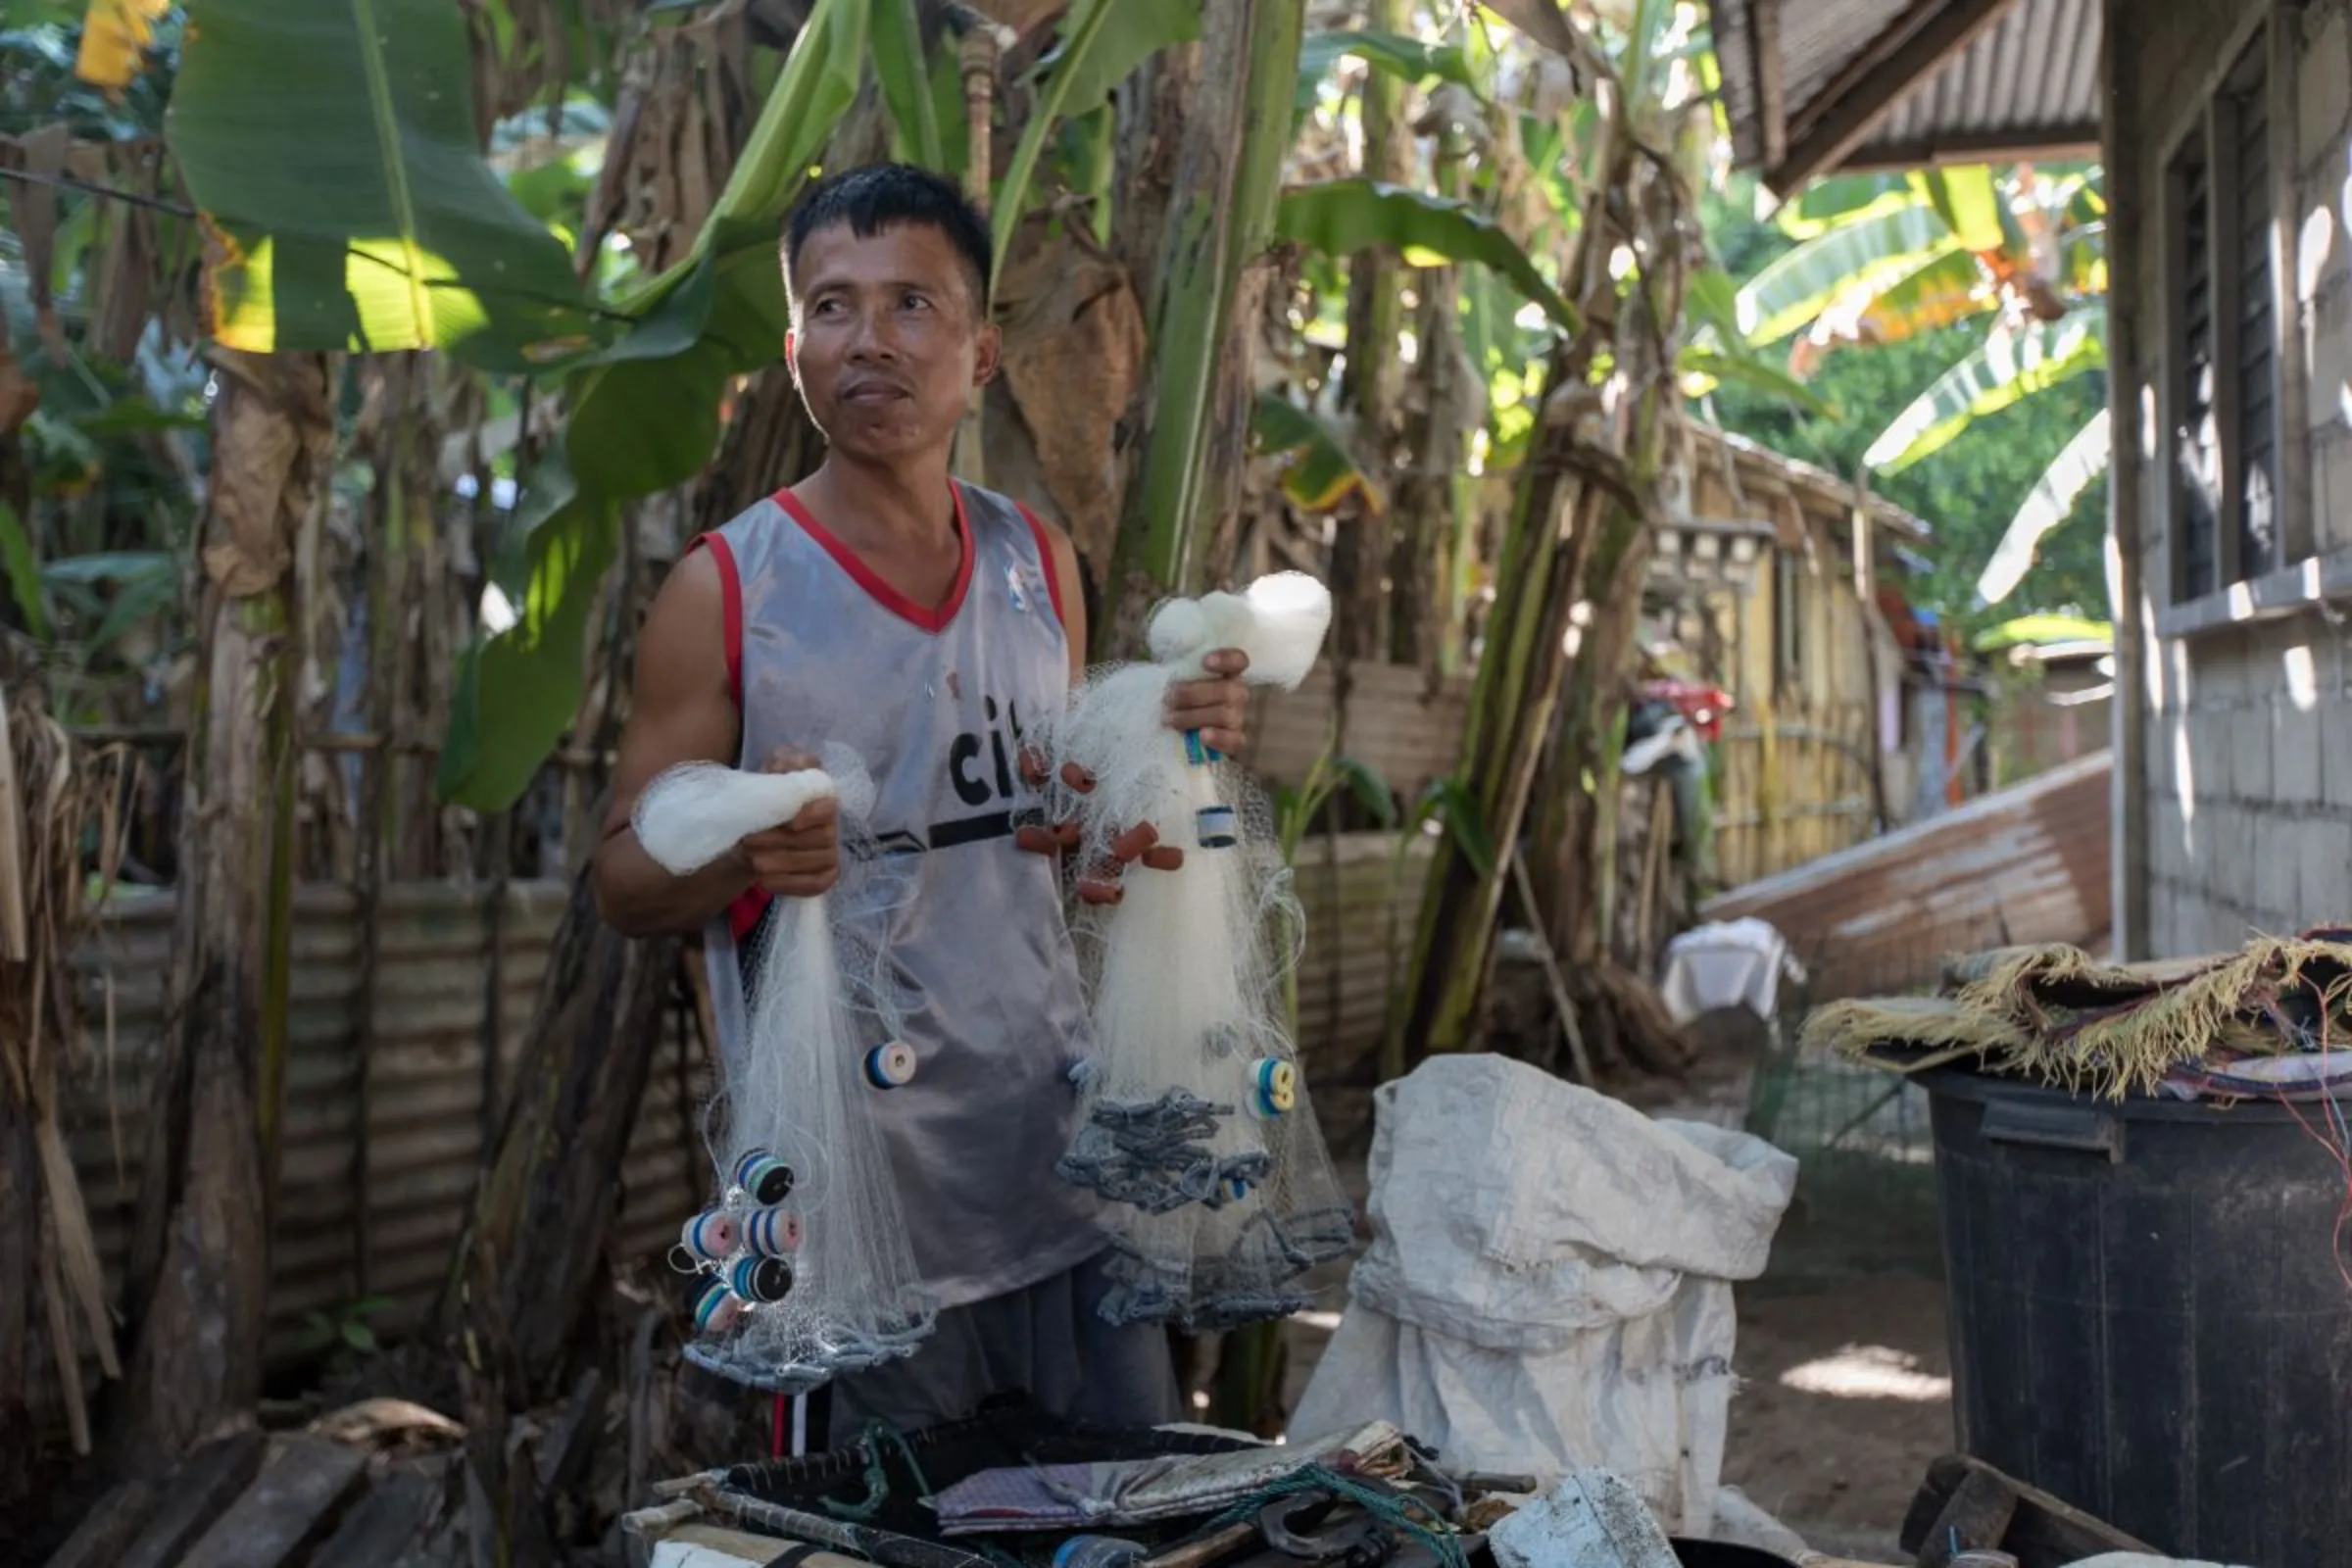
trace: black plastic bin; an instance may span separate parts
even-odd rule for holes
[[[1958,1434],[1961,1448],[2173,1554],[2265,1568],[2352,1568],[2352,1223],[2344,1224],[2345,1261],[2339,1266],[2338,1228],[2352,1205],[2352,1177],[2327,1146],[2328,1105],[2242,1102],[2230,1107],[2136,1097],[2116,1103],[1949,1069],[1922,1075],[1931,1097]]]

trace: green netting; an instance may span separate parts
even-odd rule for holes
[[[1907,1078],[1794,1046],[1798,1031],[1785,1022],[1755,1072],[1745,1126],[1799,1159],[1796,1195],[1775,1238],[1766,1281],[1809,1285],[1884,1273],[1940,1274],[1941,1261],[1934,1189],[1932,1141],[1926,1093]]]

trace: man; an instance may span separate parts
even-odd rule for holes
[[[1080,568],[1068,536],[1004,498],[951,481],[948,456],[969,395],[997,371],[1002,340],[988,314],[989,227],[952,184],[909,167],[881,165],[829,177],[809,192],[788,224],[783,257],[792,322],[785,355],[829,452],[816,472],[698,541],[665,581],[640,637],[636,694],[594,874],[601,911],[623,932],[707,931],[723,1060],[748,1050],[739,952],[772,899],[818,896],[835,883],[841,855],[834,803],[820,802],[699,875],[671,877],[647,856],[628,826],[636,797],[658,773],[689,760],[776,768],[806,766],[828,741],[857,751],[877,784],[872,831],[889,847],[920,852],[913,898],[890,915],[890,956],[918,999],[902,1030],[920,1062],[913,1082],[877,1100],[918,1267],[944,1307],[934,1334],[912,1357],[834,1385],[835,1440],[871,1416],[909,1426],[962,1415],[992,1392],[1020,1387],[1058,1413],[1126,1423],[1177,1416],[1164,1335],[1150,1326],[1111,1329],[1094,1312],[1105,1287],[1094,1208],[1053,1171],[1075,1126],[1069,1065],[1088,1051],[1086,1019],[1054,859],[1016,846],[1012,820],[1030,797],[1019,766],[1022,727],[1061,706],[1086,665]],[[1167,721],[1229,753],[1242,739],[1244,656],[1215,656],[1207,678],[1174,688]]]

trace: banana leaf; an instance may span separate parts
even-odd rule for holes
[[[642,284],[622,303],[636,322],[623,338],[575,361],[566,387],[571,412],[558,460],[531,476],[526,528],[503,575],[513,585],[517,618],[463,655],[436,784],[442,797],[482,811],[503,809],[518,798],[577,710],[583,687],[587,612],[612,555],[620,505],[686,481],[710,463],[720,437],[720,403],[729,380],[780,357],[788,317],[774,241],[778,222],[805,183],[808,170],[855,96],[867,50],[870,6],[892,0],[819,0],[797,39],[723,193],[688,255],[666,272]]]
[[[218,339],[243,351],[443,349],[486,370],[519,373],[592,343],[594,321],[562,242],[516,201],[476,150],[470,52],[462,11],[435,0],[194,0],[166,132],[193,198],[215,226],[223,254],[206,271]]]
[[[1391,32],[1364,29],[1316,32],[1307,36],[1302,45],[1295,113],[1302,115],[1312,110],[1320,84],[1342,59],[1350,57],[1414,85],[1439,77],[1478,92],[1465,53],[1459,45],[1428,42]]]
[[[1943,448],[1977,419],[1998,412],[2086,370],[2105,367],[2106,312],[2101,308],[2073,314],[2056,322],[2034,324],[2017,332],[1995,331],[1983,345],[1941,374],[1876,438],[1862,459],[1868,467],[1895,472]]]
[[[1064,22],[1061,45],[1040,65],[1047,74],[1041,97],[1031,112],[992,201],[993,289],[1004,269],[1015,230],[1024,216],[1038,161],[1045,145],[1064,116],[1090,112],[1157,49],[1200,37],[1200,12],[1197,0],[1080,0]],[[1109,24],[1115,7],[1119,24]]]
[[[1294,188],[1284,193],[1277,216],[1278,234],[1296,243],[1334,255],[1350,254],[1376,246],[1394,247],[1413,266],[1449,262],[1479,263],[1507,279],[1564,331],[1576,331],[1579,316],[1501,226],[1466,203],[1362,178],[1346,178]]]
[[[1957,238],[1929,200],[1916,194],[1899,205],[1877,207],[1807,241],[1774,261],[1741,289],[1739,301],[1741,329],[1750,342],[1761,345],[1777,342],[1809,324],[1836,301],[1849,301],[1894,287],[1929,265],[1956,253],[1965,254]]]
[[[2110,466],[2112,454],[2109,411],[2102,407],[2067,444],[2040,476],[2010,522],[1979,579],[1976,592],[1983,605],[1998,604],[2015,590],[2034,562],[2040,540],[2067,519],[2083,491]]]
[[[1374,514],[1385,510],[1386,496],[1355,461],[1343,437],[1320,417],[1276,392],[1261,393],[1252,412],[1251,434],[1260,454],[1291,457],[1282,471],[1281,488],[1290,502],[1308,513],[1330,513],[1351,494],[1360,494]]]

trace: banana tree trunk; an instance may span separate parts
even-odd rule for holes
[[[1149,432],[1142,458],[1128,483],[1108,582],[1111,608],[1096,631],[1097,653],[1121,658],[1140,646],[1143,617],[1156,598],[1192,585],[1206,538],[1239,507],[1250,398],[1250,368],[1259,318],[1274,264],[1269,254],[1303,31],[1304,0],[1233,0],[1206,10],[1199,49],[1163,51],[1148,73],[1157,79],[1141,94],[1151,123],[1181,125],[1181,146],[1162,202],[1147,183],[1135,207],[1139,221],[1161,216],[1162,231],[1148,248],[1136,237],[1114,246],[1123,256],[1150,249],[1145,293],[1152,361],[1135,427]],[[1122,163],[1140,159],[1130,137]]]
[[[1351,259],[1346,314],[1346,354],[1339,390],[1339,405],[1350,420],[1358,460],[1382,496],[1356,491],[1339,520],[1332,556],[1333,653],[1342,660],[1376,659],[1386,654],[1393,607],[1389,599],[1392,533],[1402,524],[1401,498],[1391,494],[1399,396],[1399,339],[1404,320],[1402,258],[1382,247],[1359,252]],[[1387,71],[1366,71],[1361,89],[1360,110],[1364,176],[1389,184],[1405,185],[1412,172],[1412,137],[1403,116],[1403,83]],[[1367,26],[1381,32],[1402,32],[1409,21],[1402,0],[1373,0]],[[1417,356],[1416,369],[1426,376],[1429,360]]]
[[[1450,824],[1424,898],[1398,1007],[1394,1008],[1383,1054],[1383,1077],[1399,1076],[1425,1054],[1467,1049],[1473,1042],[1511,863],[1546,746],[1569,657],[1565,650],[1577,589],[1608,497],[1579,469],[1573,401],[1557,390],[1583,384],[1587,362],[1580,344],[1564,342],[1553,350],[1545,374],[1544,416],[1516,487],[1513,511],[1494,571],[1498,597],[1489,617],[1455,779],[1463,781],[1494,858],[1479,865],[1466,847],[1466,824]]]
[[[157,1065],[141,1195],[124,1300],[132,1314],[122,1438],[143,1470],[171,1461],[223,1423],[249,1421],[260,1387],[268,1310],[269,1248],[286,1035],[299,657],[293,570],[300,534],[316,524],[328,477],[333,437],[327,360],[319,355],[261,356],[220,352],[211,497],[204,527],[196,712],[186,756],[176,920],[169,987],[175,1004]]]
[[[1609,124],[1570,278],[1570,291],[1586,318],[1577,341],[1556,348],[1547,367],[1541,426],[1518,482],[1456,778],[1467,781],[1494,862],[1475,866],[1455,826],[1432,878],[1385,1052],[1387,1069],[1399,1072],[1428,1053],[1466,1049],[1474,1043],[1501,910],[1533,799],[1550,803],[1560,831],[1561,903],[1594,901],[1606,866],[1594,782],[1610,773],[1621,683],[1638,619],[1640,586],[1649,541],[1647,522],[1670,421],[1676,416],[1673,365],[1683,318],[1684,204],[1667,173],[1642,156],[1621,120]],[[1637,249],[1648,260],[1622,301],[1608,282],[1605,264],[1630,220],[1642,226]],[[1590,377],[1604,358],[1618,395],[1605,400]],[[1555,715],[1568,739],[1554,744]]]

